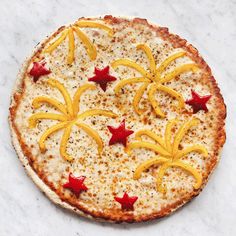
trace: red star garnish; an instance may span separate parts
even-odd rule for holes
[[[65,188],[69,189],[77,195],[79,195],[82,191],[86,191],[88,189],[83,182],[84,182],[84,181],[86,177],[85,176],[75,177],[71,172],[69,175],[69,182],[66,183],[62,186]]]
[[[123,210],[134,210],[134,207],[133,206],[135,202],[136,202],[138,198],[137,196],[133,196],[131,197],[125,192],[122,198],[115,196],[117,197],[114,197],[115,200],[120,203]]]
[[[88,79],[90,81],[91,81],[95,82],[99,84],[103,91],[106,91],[108,81],[109,82],[114,81],[117,79],[113,76],[109,75],[109,66],[105,67],[105,68],[100,70],[95,67],[95,68],[94,72],[95,76]]]
[[[109,145],[112,145],[116,143],[122,143],[126,148],[127,138],[127,137],[133,133],[134,133],[134,131],[126,129],[125,128],[125,120],[123,120],[120,125],[116,128],[111,126],[108,126],[109,131],[112,133],[112,136],[109,142]]]
[[[33,62],[33,66],[30,71],[29,73],[32,77],[33,75],[33,77],[34,82],[38,82],[36,81],[38,80],[40,76],[46,75],[51,73],[51,71],[45,67],[46,62]]]
[[[211,95],[201,96],[198,94],[193,90],[191,90],[192,96],[193,97],[185,102],[185,103],[191,106],[192,106],[193,110],[193,113],[197,113],[198,111],[203,110],[206,112],[208,111],[208,109],[206,105],[206,104],[211,97]]]

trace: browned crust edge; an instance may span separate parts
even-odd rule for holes
[[[36,47],[32,55],[25,63],[22,69],[18,75],[18,78],[15,85],[11,99],[9,119],[13,145],[20,160],[25,168],[27,173],[41,190],[43,192],[55,203],[61,206],[88,218],[93,218],[93,219],[118,223],[125,222],[129,223],[146,221],[160,218],[170,214],[195,197],[200,193],[208,181],[211,174],[215,168],[220,158],[220,152],[226,139],[225,130],[226,107],[223,98],[217,85],[216,81],[211,72],[211,69],[200,55],[196,48],[189,44],[188,44],[186,40],[182,39],[177,35],[169,33],[168,28],[156,26],[149,23],[146,19],[136,18],[132,20],[114,17],[110,15],[106,15],[101,19],[110,24],[119,24],[119,23],[132,21],[135,23],[143,24],[155,31],[156,31],[157,35],[163,39],[170,42],[175,47],[182,48],[187,51],[189,56],[197,63],[198,63],[207,74],[213,85],[213,91],[219,102],[218,105],[219,112],[218,119],[218,133],[215,144],[214,155],[207,171],[207,176],[203,181],[201,188],[193,192],[187,196],[172,204],[168,205],[160,211],[148,215],[144,215],[136,217],[132,214],[124,213],[120,211],[115,213],[109,212],[108,213],[92,211],[81,205],[73,205],[66,202],[66,200],[59,196],[50,184],[45,179],[39,178],[42,177],[41,173],[36,173],[31,162],[30,162],[28,158],[31,154],[29,150],[21,139],[19,131],[14,121],[17,108],[24,93],[24,89],[25,85],[23,79],[33,56],[36,57],[42,49],[45,44],[63,30],[64,27],[59,28],[56,32],[49,37],[42,43]]]

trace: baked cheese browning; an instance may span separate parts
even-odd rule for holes
[[[74,60],[75,48],[75,43],[74,32],[80,40],[81,40],[84,45],[88,55],[89,56],[91,60],[95,60],[97,56],[97,52],[96,48],[92,42],[87,36],[81,29],[82,28],[95,28],[103,30],[107,32],[108,32],[108,36],[111,37],[113,36],[113,29],[101,23],[93,21],[86,20],[82,20],[77,22],[72,26],[70,26],[64,30],[58,38],[47,47],[44,51],[46,53],[52,53],[67,37],[68,39],[68,51],[67,62],[68,64],[72,64]]]
[[[127,84],[138,83],[144,83],[137,91],[133,100],[133,107],[136,113],[140,115],[144,111],[137,106],[149,84],[148,93],[148,98],[155,112],[160,118],[164,118],[165,116],[158,103],[155,99],[155,94],[157,90],[162,91],[166,93],[175,98],[178,102],[178,106],[180,109],[184,107],[184,100],[181,94],[170,88],[169,88],[163,84],[172,80],[176,77],[183,73],[190,71],[194,72],[198,70],[198,66],[194,63],[185,64],[177,67],[172,71],[163,75],[166,69],[171,63],[177,59],[185,56],[187,54],[184,52],[179,52],[174,54],[170,56],[162,62],[160,66],[156,66],[155,60],[151,50],[146,44],[138,44],[137,47],[138,50],[142,50],[146,55],[148,59],[149,63],[149,69],[145,70],[142,66],[138,65],[136,62],[129,59],[120,59],[116,60],[111,64],[114,69],[120,66],[125,66],[133,69],[140,73],[142,77],[133,78],[121,80],[116,86],[114,90],[117,95],[121,88]]]
[[[187,172],[193,175],[196,180],[194,187],[196,189],[200,188],[202,181],[202,177],[200,173],[194,168],[191,165],[181,161],[181,158],[187,155],[192,152],[196,152],[201,154],[207,157],[208,153],[205,147],[197,144],[180,150],[179,146],[184,136],[188,131],[191,127],[195,126],[199,123],[198,119],[194,118],[194,119],[184,122],[179,129],[176,134],[172,142],[172,130],[174,126],[178,123],[177,119],[172,120],[167,123],[165,132],[164,139],[149,130],[141,130],[136,133],[135,137],[138,142],[132,142],[128,144],[127,149],[128,153],[135,148],[144,148],[149,149],[160,155],[152,158],[140,164],[135,170],[133,178],[137,180],[141,177],[141,173],[153,166],[159,165],[160,169],[157,178],[157,190],[163,193],[167,192],[166,191],[166,187],[162,186],[162,180],[165,173],[168,168],[172,167],[176,167],[181,168]],[[155,144],[148,142],[142,141],[142,136],[145,135],[155,141]]]
[[[91,109],[86,111],[79,114],[79,110],[80,98],[85,91],[89,90],[93,90],[97,87],[91,84],[85,84],[78,88],[72,100],[70,95],[66,89],[63,84],[53,79],[50,79],[46,82],[51,86],[58,89],[64,98],[65,104],[63,104],[55,99],[48,97],[41,96],[34,99],[32,103],[35,109],[39,108],[41,104],[45,103],[50,105],[56,108],[56,109],[63,114],[43,113],[36,113],[30,116],[29,121],[29,127],[33,128],[37,125],[37,121],[41,119],[48,119],[60,121],[59,123],[51,127],[43,133],[39,141],[39,147],[41,152],[43,153],[46,151],[46,147],[45,142],[50,135],[60,130],[64,129],[64,131],[61,142],[60,147],[60,153],[63,158],[68,161],[72,161],[74,159],[66,152],[67,146],[68,140],[69,140],[72,128],[75,125],[83,130],[90,136],[94,139],[98,146],[98,153],[100,154],[103,149],[103,144],[102,140],[97,132],[93,129],[87,125],[81,122],[81,120],[87,117],[92,116],[100,115],[108,117],[114,118],[118,115],[110,111],[98,109]]]

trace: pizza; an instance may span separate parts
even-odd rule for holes
[[[136,18],[132,19],[105,16],[98,18],[80,18],[74,23],[60,28],[40,44],[36,48],[31,56],[23,65],[16,82],[11,101],[9,120],[13,144],[20,160],[29,175],[40,189],[55,203],[86,217],[111,222],[140,222],[160,218],[170,214],[199,194],[206,184],[220,157],[220,152],[225,141],[225,124],[226,110],[224,102],[210,68],[194,47],[185,40],[176,35],[169,33],[168,29],[149,23],[144,19]]]

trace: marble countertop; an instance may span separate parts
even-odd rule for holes
[[[194,235],[221,236],[236,235],[236,107],[236,51],[235,47],[236,37],[236,1],[204,0],[206,1],[182,0],[171,1],[165,0],[118,0],[77,0],[40,0],[36,1],[30,0],[0,0],[0,53],[0,177],[0,236],[32,235],[36,236],[65,235],[83,236],[104,235],[134,236],[145,235],[177,235],[185,236]],[[159,221],[155,221],[147,223],[128,225],[115,225],[94,222],[79,217],[55,206],[43,195],[28,177],[16,156],[11,144],[7,119],[10,95],[18,70],[35,45],[56,28],[66,23],[75,21],[78,17],[85,16],[103,15],[104,14],[135,16],[146,18],[160,25],[169,27],[171,31],[180,35],[197,47],[211,67],[220,87],[227,106],[227,141],[224,147],[220,163],[203,192],[189,204],[171,216]]]

